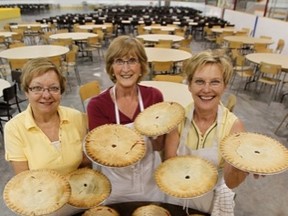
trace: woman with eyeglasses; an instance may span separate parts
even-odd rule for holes
[[[143,45],[135,38],[128,36],[119,36],[113,40],[107,50],[105,59],[107,72],[114,85],[89,101],[87,108],[89,126],[89,130],[105,124],[121,124],[129,127],[133,127],[133,123],[137,115],[146,108],[156,103],[163,101],[162,93],[157,89],[150,87],[139,85],[140,80],[148,73],[148,66],[147,57]],[[163,201],[164,195],[158,188],[154,181],[153,174],[156,167],[161,163],[161,159],[158,150],[160,150],[164,144],[162,135],[154,139],[150,138],[146,139],[147,152],[145,156],[137,165],[123,168],[112,168],[100,167],[102,172],[109,178],[112,184],[112,192],[105,204],[116,203],[130,201]]]
[[[229,189],[236,187],[244,181],[248,173],[239,170],[226,163],[221,156],[219,150],[219,145],[222,139],[231,134],[244,131],[243,123],[221,103],[221,98],[232,74],[232,66],[230,60],[219,51],[204,51],[195,55],[189,59],[185,67],[185,71],[187,76],[188,87],[194,101],[186,108],[186,118],[179,126],[166,136],[165,147],[165,160],[178,155],[195,155],[208,160],[214,164],[218,169],[219,179],[215,190],[201,197],[185,201],[185,205],[191,208],[199,210],[216,216],[221,215],[230,216],[234,215],[233,211],[234,205],[234,193]],[[168,202],[175,204],[182,205],[184,201],[177,198],[167,197]]]
[[[59,69],[51,62],[48,59],[41,58],[28,61],[23,68],[21,78],[21,84],[29,103],[26,110],[18,114],[6,123],[4,131],[5,147],[5,159],[11,163],[15,174],[17,174],[25,170],[40,169],[53,169],[64,175],[83,166],[91,166],[91,162],[86,157],[82,150],[82,141],[87,132],[87,123],[86,119],[82,113],[74,109],[66,107],[60,105],[62,95],[65,91],[66,85],[66,80]]]

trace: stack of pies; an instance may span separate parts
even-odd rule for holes
[[[281,144],[277,141],[269,137],[260,134],[254,133],[245,132],[231,135],[227,137],[221,142],[220,146],[220,150],[224,159],[238,169],[256,174],[266,175],[279,173],[285,171],[288,167],[288,151],[286,147]]]
[[[173,129],[184,119],[185,115],[185,111],[183,107],[179,104],[175,102],[159,102],[147,108],[139,114],[136,118],[134,123],[135,125],[135,129],[139,131],[142,134],[149,137],[158,136],[165,134]]]
[[[155,174],[155,179],[158,186],[163,192],[171,196],[179,198],[191,198],[200,196],[212,190],[215,186],[217,182],[218,177],[218,173],[216,168],[213,164],[206,160],[198,157],[192,156],[178,156],[169,159],[165,161],[156,169]]]
[[[85,150],[88,157],[93,161],[99,164],[104,166],[115,167],[123,167],[131,165],[137,162],[143,158],[146,152],[146,146],[143,138],[137,131],[127,127],[123,125],[113,124],[108,124],[97,127],[88,133],[85,139]]]
[[[83,216],[120,216],[118,212],[114,209],[110,207],[106,206],[98,206],[93,208],[92,208],[84,212],[85,213],[81,215]]]
[[[4,189],[3,196],[5,202],[8,208],[20,215],[44,215],[52,213],[59,209],[67,203],[70,196],[70,186],[68,182],[65,177],[52,170],[28,170],[20,173],[12,178],[6,185]]]
[[[83,168],[74,171],[66,176],[70,184],[71,188],[71,195],[68,202],[72,206],[80,208],[90,208],[98,205],[108,198],[111,192],[111,184],[108,178],[103,174],[98,171],[87,168]]]
[[[150,204],[152,205],[148,205],[137,208],[132,214],[132,216],[164,216],[171,216],[170,212],[164,208],[156,205]]]

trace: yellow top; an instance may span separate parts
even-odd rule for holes
[[[202,135],[199,129],[193,120],[191,124],[189,124],[189,130],[186,141],[186,145],[190,148],[194,150],[195,150],[212,147],[215,140],[218,142],[218,151],[219,149],[219,143],[225,136],[229,135],[229,134],[234,123],[237,119],[235,115],[222,105],[221,106],[223,109],[223,116],[220,125],[217,125],[217,124],[216,120],[205,133],[206,134]],[[179,125],[179,129],[180,135],[182,131],[186,121],[192,117],[188,118],[188,114],[192,108],[192,104],[191,104],[186,107],[186,116],[185,121],[181,122],[183,123]],[[220,162],[220,168],[223,164],[223,160],[219,151],[218,157]],[[219,137],[217,139],[217,137],[219,133]],[[216,130],[220,130],[219,132]]]
[[[27,109],[14,117],[6,123],[4,132],[5,136],[5,159],[8,161],[27,161],[30,169],[53,169],[62,174],[66,174],[77,169],[81,162],[83,157],[82,142],[86,133],[86,120],[81,112],[67,107],[60,106],[58,109],[60,119],[59,142],[51,142],[48,138],[36,124],[32,116],[32,112],[29,104]]]

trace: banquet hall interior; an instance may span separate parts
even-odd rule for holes
[[[275,99],[269,99],[272,89],[265,86],[260,91],[256,89],[255,83],[250,83],[245,90],[243,87],[243,78],[235,76],[235,79],[228,85],[222,98],[223,104],[227,104],[231,95],[236,96],[236,103],[233,111],[243,122],[247,131],[262,134],[278,141],[288,148],[288,132],[287,128],[288,122],[285,118],[288,114],[288,95],[281,100],[281,94],[288,91],[288,86],[286,82],[278,92]],[[262,176],[256,180],[251,173],[248,177],[245,182],[235,189],[236,193],[235,204],[235,216],[288,216],[288,191],[287,187],[288,177],[288,171],[277,174]],[[100,53],[98,49],[92,50],[92,59],[82,54],[78,55],[76,62],[80,78],[80,83],[73,69],[67,74],[67,89],[62,98],[62,105],[72,107],[81,111],[85,112],[79,93],[79,87],[93,80],[97,80],[100,85],[100,89],[104,90],[113,84],[106,73],[105,68],[105,52],[112,39],[118,35],[129,34],[136,37],[138,35],[136,26],[132,27],[123,26],[123,28],[117,28],[114,35],[102,44]],[[76,8],[70,7],[62,8],[58,6],[54,6],[49,9],[43,9],[40,13],[34,10],[24,13],[19,17],[0,20],[0,29],[4,29],[7,24],[33,23],[45,19],[62,15],[85,14],[89,14],[95,12],[95,8],[88,7],[85,3]],[[192,28],[187,30],[186,35],[191,35],[192,39],[188,46],[189,50],[193,55],[201,51],[208,49],[219,49],[219,46],[213,40],[212,43],[204,32],[200,33]],[[5,185],[13,175],[11,167],[4,157],[4,151],[3,134],[1,134],[0,142],[0,193],[2,194]],[[1,195],[0,204],[0,215],[5,216],[15,215],[12,211],[7,208]],[[6,61],[2,59],[0,64],[4,66],[6,80],[12,82],[11,71]],[[46,43],[40,36],[35,43],[39,45]],[[27,101],[20,104],[22,111],[27,107]],[[18,93],[20,97],[25,98],[23,91],[19,89]],[[183,94],[175,89],[180,99]],[[152,78],[147,76],[143,80],[149,80]],[[285,32],[287,41],[287,29],[283,29]],[[274,46],[278,39],[274,39],[273,47]],[[234,23],[230,21],[229,24],[233,26]],[[0,47],[0,53],[4,49]],[[85,100],[84,106],[88,103]],[[4,127],[5,122],[1,121]]]

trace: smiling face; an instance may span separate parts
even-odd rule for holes
[[[126,56],[126,57],[115,59],[115,60],[112,67],[113,67],[114,75],[116,80],[116,84],[125,88],[134,86],[138,82],[139,78],[141,75],[141,66],[137,58],[132,56]]]
[[[59,89],[59,92],[56,92],[50,91],[46,88],[54,89],[51,87],[59,87],[60,90],[60,85],[59,79],[57,75],[54,70],[50,70],[45,73],[39,76],[33,78],[30,83],[29,88],[36,87],[42,87],[46,90],[39,92],[33,92],[29,90],[25,93],[28,99],[34,114],[39,115],[45,115],[49,114],[50,115],[55,113],[56,112],[61,100],[61,93]]]
[[[225,85],[223,79],[223,73],[220,68],[218,64],[208,63],[203,66],[198,68],[195,72],[191,81],[189,85],[189,89],[192,94],[193,99],[195,104],[195,108],[205,111],[211,111],[216,110],[219,103],[222,95],[225,89]]]

